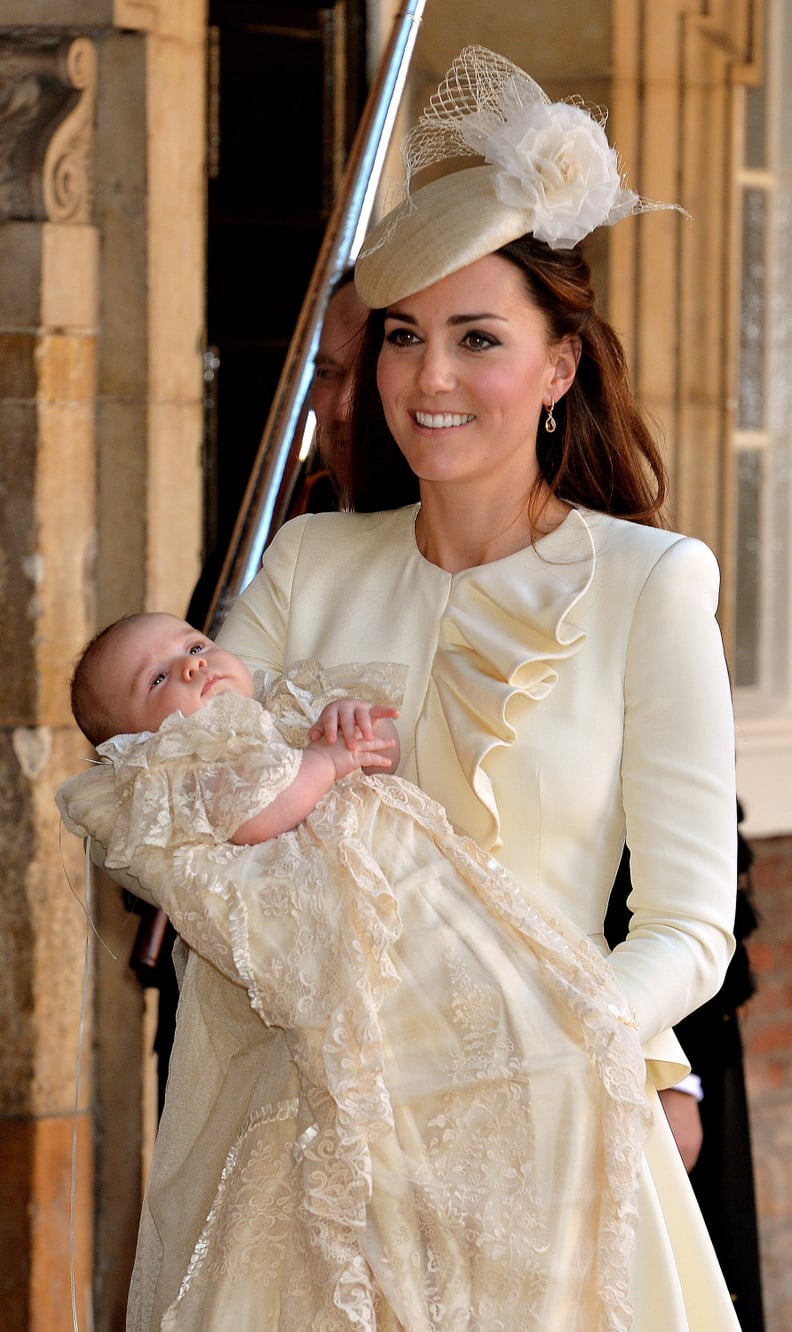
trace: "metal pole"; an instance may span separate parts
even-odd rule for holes
[[[312,379],[313,363],[320,326],[333,284],[350,260],[354,240],[368,220],[409,67],[425,0],[405,0],[371,87],[282,372],[215,593],[208,611],[206,626],[210,636],[219,628],[232,601],[256,574],[272,531],[275,506]]]

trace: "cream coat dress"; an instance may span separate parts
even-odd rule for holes
[[[719,579],[713,554],[699,541],[577,509],[536,546],[478,568],[451,575],[423,559],[414,540],[415,507],[374,515],[324,514],[299,518],[283,527],[265,554],[262,570],[232,609],[218,638],[254,668],[279,671],[299,660],[313,657],[328,666],[353,660],[391,660],[409,666],[401,717],[402,773],[445,806],[453,825],[512,870],[538,900],[546,900],[605,948],[601,934],[607,901],[625,838],[631,849],[633,918],[629,938],[612,954],[616,974],[639,1024],[647,1059],[648,1084],[655,1120],[639,1192],[639,1226],[631,1280],[635,1332],[736,1332],[736,1317],[685,1173],[653,1089],[675,1084],[688,1068],[670,1027],[718,990],[731,954],[736,875],[734,744],[730,690],[716,615]]]
[[[256,669],[278,674],[309,658],[330,668],[351,661],[396,661],[409,668],[401,718],[402,774],[446,807],[453,826],[513,872],[513,880],[546,919],[567,919],[605,953],[601,923],[625,837],[633,853],[632,933],[611,957],[615,975],[645,1044],[648,1099],[654,1119],[637,1190],[637,1237],[626,1278],[634,1332],[738,1332],[732,1305],[654,1089],[675,1083],[688,1067],[669,1027],[718,989],[731,952],[736,868],[734,761],[729,688],[715,615],[719,575],[711,553],[696,541],[577,510],[534,547],[480,568],[449,575],[421,558],[414,539],[415,507],[381,515],[311,515],[286,524],[267,552],[262,571],[230,613],[219,639]],[[305,1142],[299,1076],[282,1031],[267,1033],[245,990],[194,949],[187,957],[166,1102],[142,1218],[128,1326],[138,1332],[168,1327],[206,1332],[266,1332],[294,1325],[233,1304],[252,1272],[264,1291],[280,1271],[293,1191],[286,1177]],[[398,1290],[376,1325],[378,1332],[521,1332],[530,1322],[477,1314],[460,1276],[457,1307],[395,1320]],[[584,1314],[567,1312],[545,1323],[548,1332],[595,1332]],[[237,1236],[225,1259],[211,1248],[219,1217]],[[496,1182],[510,1127],[493,1120]],[[306,1325],[317,1331],[350,1325],[330,1311]],[[559,1130],[573,1147],[568,1118],[559,1101]],[[518,1248],[527,1236],[502,1231],[502,1241]],[[422,1250],[405,1232],[402,1255]],[[480,1151],[461,1172],[482,1168]]]

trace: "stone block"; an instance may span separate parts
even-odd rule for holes
[[[98,280],[99,230],[91,225],[63,225],[48,223],[42,226],[42,277],[41,322],[45,327],[53,329],[78,329],[95,333],[98,317]]]
[[[138,33],[125,32],[112,35],[99,49],[99,81],[105,92],[98,102],[95,141],[96,190],[94,203],[95,219],[102,235],[101,271],[102,297],[102,352],[99,392],[109,397],[135,397],[146,393],[148,370],[147,324],[149,294],[147,240],[147,159],[148,149],[147,118],[139,113],[147,98],[147,42]]]
[[[184,615],[201,568],[201,537],[202,473],[201,467],[202,409],[198,402],[153,402],[149,416],[150,461],[148,503],[149,544],[147,554],[146,605]]]
[[[0,370],[18,391],[0,403],[3,449],[0,464],[0,514],[4,541],[0,558],[0,585],[7,613],[13,613],[19,629],[26,625],[29,654],[17,652],[7,666],[11,676],[0,707],[0,719],[15,725],[32,725],[40,721],[55,722],[69,717],[64,696],[54,698],[50,680],[54,671],[65,675],[64,652],[68,661],[87,634],[85,613],[94,546],[94,424],[95,342],[91,337],[10,333],[0,337]],[[63,495],[70,491],[69,518],[75,538],[63,541]],[[31,389],[38,392],[38,403],[28,395]]]
[[[37,573],[35,515],[35,476],[37,415],[35,403],[18,400],[0,400],[0,529],[2,536],[0,551],[0,600],[8,623],[13,623],[15,650],[7,654],[3,672],[3,688],[0,692],[0,725],[33,720],[37,682],[32,668],[33,646],[36,618],[36,589]]]
[[[92,403],[96,394],[96,360],[97,350],[96,337],[92,335],[53,333],[44,333],[37,343],[36,359],[38,374],[38,397],[46,403]]]
[[[97,487],[97,557],[102,567],[97,581],[96,627],[101,627],[120,615],[143,608],[145,596],[147,477],[147,403],[141,400],[99,402],[97,418],[97,435],[99,443]]]
[[[98,230],[92,226],[69,226],[50,223],[8,221],[3,223],[3,244],[0,248],[0,328],[34,330],[42,325],[54,328],[77,328],[94,331],[97,323],[98,275]]]
[[[0,1022],[3,1028],[0,1043],[0,1114],[19,1117],[70,1113],[74,1103],[79,1021],[84,978],[87,924],[79,899],[83,891],[83,853],[77,838],[59,838],[59,818],[53,796],[58,783],[81,767],[89,748],[73,726],[63,730],[33,727],[0,730],[0,847],[4,868],[0,891],[4,929],[0,934]],[[90,1090],[86,1067],[80,1105],[89,1104]],[[90,1056],[90,1025],[84,1038],[85,1060]]]
[[[41,306],[42,244],[43,223],[7,221],[2,224],[3,243],[0,247],[0,328],[34,330],[39,326]]]
[[[9,27],[36,27],[39,31],[36,36],[45,35],[49,30],[56,34],[66,27],[76,27],[80,32],[95,26],[107,26],[113,21],[114,0],[59,0],[56,6],[52,0],[3,0],[3,25]]]
[[[4,1253],[0,1281],[3,1332],[53,1332],[71,1325],[70,1256],[73,1118],[69,1116],[34,1120],[0,1119],[0,1177],[3,1181],[3,1205],[0,1209],[0,1252]],[[92,1124],[87,1114],[77,1118],[76,1153],[76,1203],[74,1219],[75,1284],[80,1328],[93,1326],[90,1306],[90,1282],[93,1229],[92,1183]]]
[[[0,331],[0,397],[6,400],[11,399],[32,400],[36,395],[38,385],[35,359],[38,342],[35,332],[10,330]]]
[[[152,398],[198,400],[202,395],[202,349],[204,324],[204,287],[205,241],[203,230],[205,179],[205,144],[202,126],[205,101],[204,64],[189,47],[177,42],[153,43],[150,55],[150,125],[155,151],[150,154],[149,228],[150,300],[149,384]]]
[[[0,733],[0,852],[4,871],[0,879],[0,908],[4,926],[0,933],[0,1115],[18,1116],[30,1113],[30,1089],[34,1073],[35,1053],[34,1013],[36,976],[34,959],[36,943],[24,891],[28,861],[35,844],[34,813],[29,784],[22,779],[9,731],[2,729]]]

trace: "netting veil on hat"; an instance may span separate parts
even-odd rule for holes
[[[365,303],[380,307],[422,288],[528,232],[554,249],[569,249],[597,228],[649,209],[679,207],[645,200],[626,185],[616,152],[608,142],[604,128],[607,112],[586,110],[578,99],[553,103],[534,80],[506,58],[475,44],[463,49],[402,145],[405,174],[405,197],[364,242],[356,268],[356,284]],[[456,170],[413,192],[413,176],[425,168],[470,155],[483,158],[486,165]]]

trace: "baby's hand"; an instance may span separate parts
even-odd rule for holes
[[[340,734],[347,749],[352,752],[357,750],[362,741],[371,741],[374,737],[374,722],[383,718],[393,718],[399,715],[398,709],[385,706],[374,705],[355,699],[343,699],[334,701],[325,707],[309,733],[310,740],[315,741],[323,738],[332,744],[337,740]],[[389,766],[378,762],[375,766]]]

